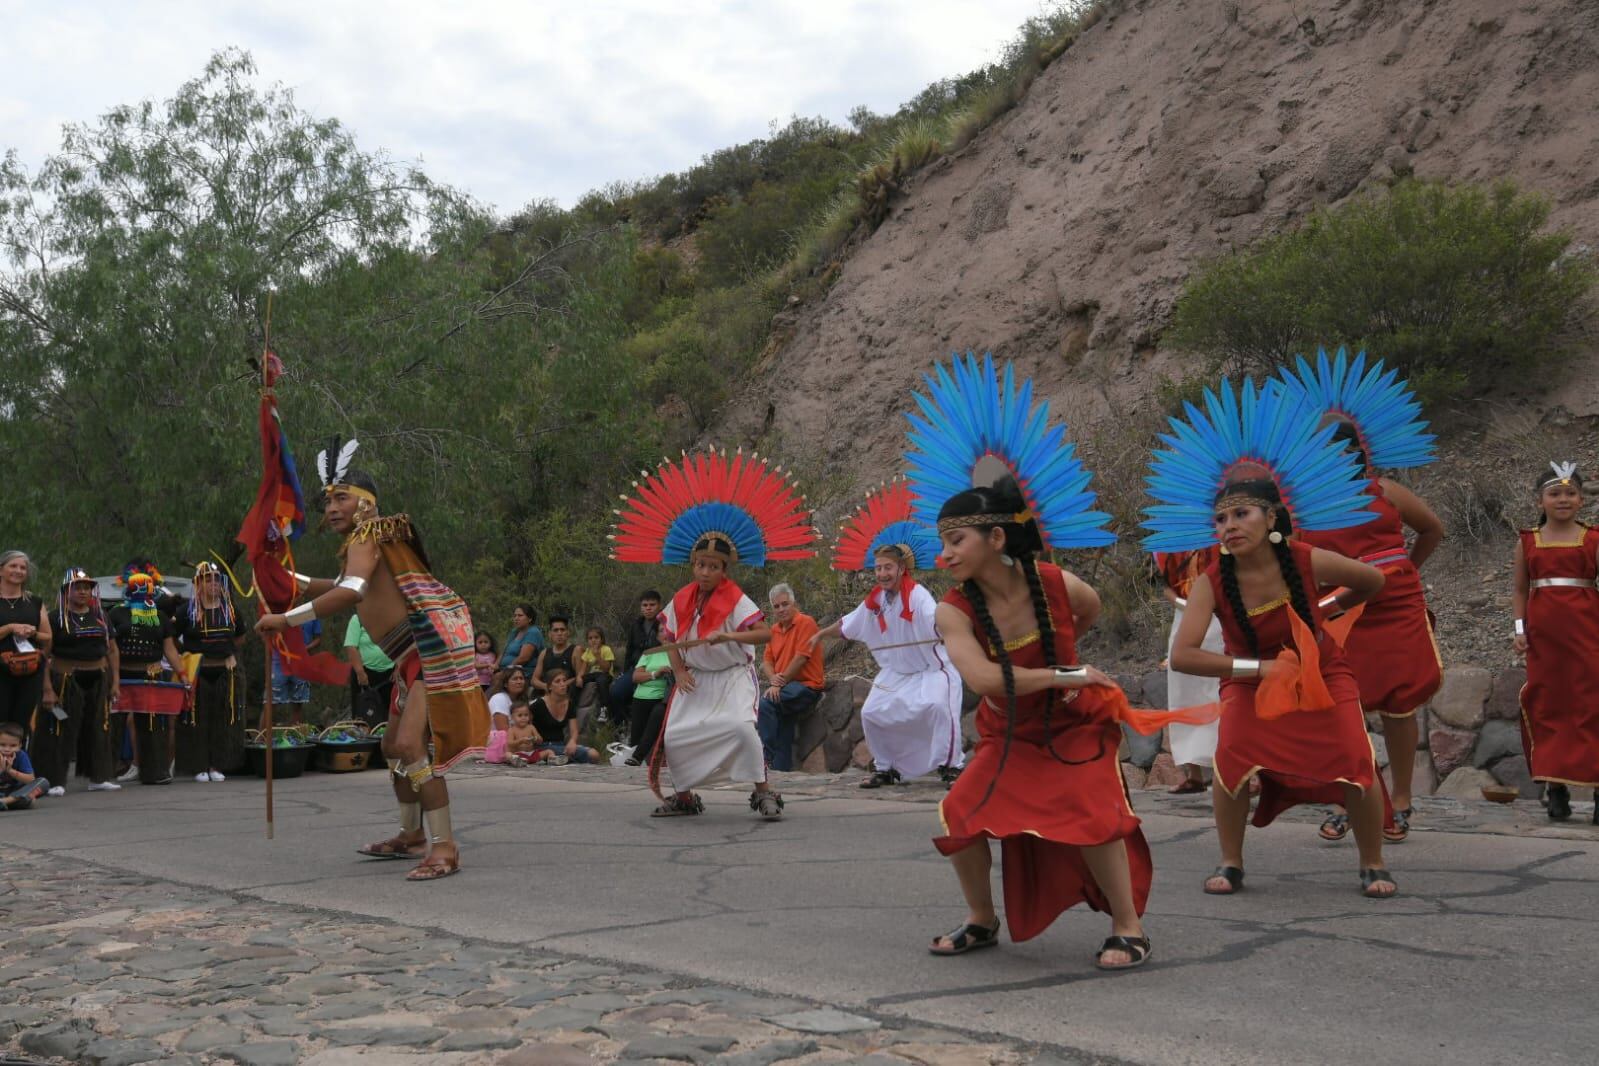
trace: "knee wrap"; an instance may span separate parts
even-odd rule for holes
[[[432,764],[429,759],[424,758],[414,763],[402,766],[398,764],[398,760],[392,760],[395,766],[395,774],[408,780],[413,790],[419,793],[424,785],[434,776]]]

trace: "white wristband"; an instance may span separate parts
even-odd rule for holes
[[[285,614],[285,621],[291,626],[302,626],[316,619],[314,601],[306,601],[296,606]]]
[[[1234,658],[1231,664],[1230,677],[1237,679],[1246,679],[1259,677],[1261,665],[1260,661],[1255,659]]]
[[[1523,618],[1516,618],[1514,621],[1514,635],[1520,637],[1525,636],[1525,627]]]

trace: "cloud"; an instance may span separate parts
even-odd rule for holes
[[[761,136],[791,115],[821,115],[840,123],[853,105],[889,112],[936,79],[961,75],[995,58],[1026,17],[1039,13],[1041,0],[689,0],[673,4],[597,0],[438,4],[407,0],[383,4],[166,2],[132,0],[115,6],[71,0],[46,10],[25,0],[0,0],[8,41],[0,55],[0,109],[8,142],[31,167],[58,146],[62,123],[89,121],[117,104],[169,96],[179,83],[198,74],[211,52],[233,45],[251,51],[264,79],[289,85],[307,111],[343,121],[364,148],[422,161],[430,176],[460,187],[505,213],[545,197],[569,204],[591,188],[683,169],[715,149]]]

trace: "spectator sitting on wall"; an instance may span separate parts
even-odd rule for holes
[[[506,639],[504,649],[501,653],[498,664],[500,670],[518,669],[525,673],[531,673],[537,656],[544,646],[544,636],[535,622],[535,612],[531,606],[522,603],[513,610],[513,627]]]
[[[761,666],[767,683],[759,703],[758,728],[769,765],[772,770],[787,771],[794,769],[794,743],[797,720],[812,710],[820,699],[825,681],[822,649],[811,646],[811,638],[820,631],[813,618],[799,610],[791,587],[784,582],[773,587],[769,594],[772,617],[772,637],[765,650]]]
[[[639,614],[633,620],[629,628],[624,658],[611,689],[609,706],[618,716],[627,710],[633,697],[634,673],[642,654],[660,643],[658,617],[663,601],[660,593],[652,589],[642,593],[639,598]]]
[[[535,692],[542,693],[548,691],[548,673],[557,666],[564,668],[571,679],[577,677],[577,665],[575,661],[576,646],[570,643],[571,629],[569,617],[562,615],[551,615],[549,625],[550,643],[539,652],[531,678]]]

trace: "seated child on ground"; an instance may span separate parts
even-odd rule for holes
[[[23,746],[26,733],[18,723],[0,723],[0,810],[22,810],[30,808],[35,800],[44,794],[50,782],[35,776],[31,762]]]
[[[524,701],[513,704],[511,712],[511,725],[507,732],[507,753],[509,758],[523,765],[546,761],[554,756],[542,746],[542,739],[532,724],[528,703]]]

